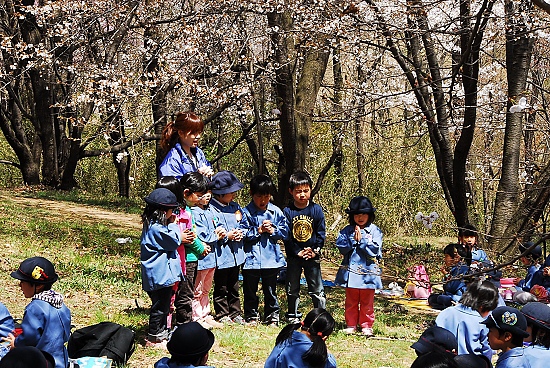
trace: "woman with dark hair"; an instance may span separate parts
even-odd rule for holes
[[[204,124],[200,118],[192,112],[179,112],[174,121],[168,123],[162,132],[160,144],[162,152],[165,156],[159,167],[159,173],[161,177],[166,176],[173,176],[179,179],[185,174],[189,172],[198,172],[210,178],[213,174],[210,162],[206,158],[204,152],[198,147],[198,143],[204,129]]]
[[[479,322],[484,321],[491,311],[497,307],[498,299],[498,290],[494,284],[489,281],[474,281],[468,287],[462,297],[458,305],[443,310],[436,319],[436,325],[446,329],[453,333],[457,339],[458,347],[457,354],[481,354],[491,359],[493,352],[489,346],[488,337],[488,328]]]
[[[302,322],[285,326],[276,338],[276,345],[265,363],[264,368],[278,368],[282,367],[297,368],[336,368],[336,361],[333,355],[328,352],[325,342],[329,335],[333,332],[335,325],[334,319],[329,312],[321,308],[316,308],[309,312]]]

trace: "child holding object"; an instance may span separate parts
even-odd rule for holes
[[[336,244],[344,259],[336,275],[335,284],[346,288],[345,313],[346,327],[344,333],[349,334],[354,333],[357,326],[360,326],[364,335],[369,336],[373,335],[372,327],[374,322],[374,297],[375,289],[381,289],[382,285],[378,263],[382,258],[382,241],[383,235],[381,231],[373,222],[375,218],[375,209],[368,197],[358,196],[351,200],[349,206],[345,211],[349,216],[349,225],[340,231]]]
[[[141,253],[140,257],[142,276],[142,286],[151,299],[152,304],[150,310],[148,334],[146,340],[146,346],[157,346],[164,347],[169,337],[169,330],[167,326],[167,318],[169,314],[173,285],[183,279],[182,270],[177,249],[182,242],[180,229],[176,222],[172,211],[179,206],[175,195],[169,190],[165,188],[157,188],[145,198],[146,205],[142,217],[143,226],[141,238]]]
[[[328,352],[325,341],[334,330],[335,322],[330,313],[321,308],[315,308],[307,314],[303,321],[295,324],[289,324],[282,329],[276,339],[276,345],[266,361],[264,368],[296,367],[305,368],[321,367],[326,368],[334,368],[337,366],[334,356]]]
[[[17,270],[11,273],[11,277],[19,280],[21,289],[25,297],[32,300],[26,307],[21,325],[22,331],[17,337],[10,333],[5,339],[10,342],[12,348],[31,346],[50,354],[55,359],[55,368],[66,368],[69,363],[67,349],[65,345],[69,338],[71,326],[71,313],[64,303],[62,295],[52,289],[52,285],[56,282],[58,278],[53,265],[48,259],[41,257],[32,257],[23,261]]]

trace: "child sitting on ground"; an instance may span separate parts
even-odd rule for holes
[[[534,243],[529,241],[523,244],[520,244],[518,248],[521,254],[526,253],[520,257],[520,261],[527,269],[526,275],[524,279],[518,278],[514,278],[514,283],[517,287],[518,291],[530,291],[532,286],[534,286],[533,282],[533,277],[540,267],[540,259],[542,255],[542,248],[538,245],[534,247]]]
[[[468,287],[461,299],[458,305],[443,310],[436,318],[436,325],[446,329],[454,334],[458,344],[458,354],[467,354],[472,353],[485,355],[488,359],[492,358],[493,352],[489,346],[488,336],[488,330],[484,325],[480,324],[491,311],[497,306],[498,298],[498,290],[494,284],[489,281],[474,281]]]
[[[495,368],[531,368],[524,354],[523,343],[523,339],[530,334],[526,332],[527,326],[527,322],[525,316],[518,310],[511,307],[503,306],[495,309],[482,324],[486,325],[489,329],[488,338],[490,346],[493,350],[502,350],[496,363]]]
[[[200,367],[209,368],[206,364],[209,355],[209,351],[213,345],[215,340],[214,334],[210,331],[201,326],[198,322],[191,322],[178,325],[172,334],[167,344],[167,348],[171,355],[171,358],[165,357],[158,361],[154,366],[156,368],[183,368]]]
[[[466,289],[466,285],[461,276],[467,275],[469,272],[469,267],[463,263],[461,254],[459,253],[460,245],[451,243],[449,244],[443,249],[445,266],[442,269],[444,276],[443,293],[432,293],[428,298],[428,304],[435,309],[442,310],[455,304],[458,303]]]
[[[530,345],[523,350],[526,358],[529,362],[531,368],[541,368],[546,367],[550,359],[550,306],[540,302],[530,302],[525,305],[521,311],[527,319],[527,330],[530,334]]]
[[[336,368],[336,361],[333,355],[328,352],[325,342],[329,335],[333,332],[335,325],[334,319],[329,312],[321,308],[315,308],[307,314],[303,321],[295,324],[289,324],[282,329],[276,339],[276,345],[266,361],[264,368],[295,367],[304,368],[313,367]]]
[[[12,347],[33,346],[54,356],[56,368],[66,368],[69,364],[67,351],[65,344],[69,338],[71,326],[71,313],[63,301],[62,295],[51,289],[52,285],[58,278],[53,265],[50,261],[42,257],[32,257],[23,261],[17,270],[11,273],[11,277],[20,280],[20,286],[25,298],[30,298],[31,302],[26,307],[21,325],[22,331],[17,337],[10,333],[6,339]]]

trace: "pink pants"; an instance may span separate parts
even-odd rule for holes
[[[192,315],[193,321],[197,321],[206,317],[211,314],[210,304],[209,293],[212,286],[215,268],[216,267],[197,271],[196,276],[194,295],[192,302]]]
[[[375,319],[374,310],[374,297],[375,289],[366,289],[346,288],[345,313],[345,318],[347,327],[355,327],[359,325],[363,328],[372,328]]]

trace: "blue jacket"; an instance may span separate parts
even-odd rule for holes
[[[495,365],[495,368],[531,368],[528,360],[524,354],[524,347],[517,347],[505,352],[501,353]],[[548,364],[548,362],[545,363]]]
[[[447,308],[439,313],[435,321],[437,326],[447,329],[454,334],[457,339],[458,345],[458,355],[471,353],[480,355],[484,355],[491,360],[493,352],[488,343],[488,329],[486,325],[479,323],[485,320],[478,312],[461,304],[455,306]]]
[[[217,268],[224,269],[238,266],[244,263],[245,257],[242,241],[231,241],[226,237],[218,241],[217,241],[215,249]],[[243,214],[242,208],[235,202],[231,202],[225,206],[219,202],[215,198],[211,200],[210,205],[212,209],[216,225],[215,227],[221,226],[228,232],[234,229],[241,229],[241,222]]]
[[[294,330],[292,336],[288,339],[275,346],[275,347],[267,359],[264,368],[308,368],[311,367],[302,361],[302,355],[310,348],[313,343],[306,335]],[[333,355],[329,353],[327,361],[324,368],[337,368],[336,361]]]
[[[523,350],[525,358],[527,359],[531,368],[543,368],[547,367],[550,360],[550,349],[545,348],[544,346],[538,345],[531,345]]]
[[[181,243],[181,236],[180,229],[177,224],[171,223],[166,226],[156,222],[148,225],[144,223],[141,239],[141,256],[142,286],[144,291],[151,291],[170,286],[182,279],[182,271],[179,256],[176,250]]]
[[[253,202],[252,202],[243,209],[243,217],[242,226],[245,232],[244,239],[245,262],[242,269],[261,269],[278,268],[286,266],[286,262],[278,241],[284,239],[288,236],[288,226],[285,217],[280,209],[272,203],[268,203],[267,209],[264,211],[258,209]],[[264,220],[270,220],[275,230],[273,234],[264,233],[260,234],[258,229]]]
[[[69,310],[64,303],[58,308],[45,301],[34,299],[26,306],[21,326],[22,332],[15,340],[15,346],[33,346],[52,355],[55,360],[55,368],[65,368],[69,365],[68,354],[65,344],[68,340],[70,335],[71,321],[71,316]]]
[[[448,281],[443,284],[443,288],[444,292],[443,295],[447,295],[451,297],[455,302],[459,302],[463,294],[467,287],[465,283],[462,279],[458,279],[454,280]],[[447,279],[451,279],[460,277],[462,275],[467,275],[471,269],[467,265],[463,264],[459,264],[452,267],[448,276],[447,275]]]
[[[520,280],[520,282],[516,286],[524,291],[530,291],[533,285],[534,286],[535,285],[533,278],[537,271],[539,270],[540,266],[539,264],[535,265],[530,265],[527,269],[527,273],[524,279]]]
[[[170,362],[170,358],[166,357],[164,357],[155,363],[154,368],[213,368],[215,367],[207,366],[196,366],[185,364],[179,364],[172,362]]]
[[[7,337],[9,333],[13,334],[15,327],[13,318],[4,304],[0,303],[0,338]]]
[[[362,289],[382,289],[382,284],[380,276],[381,271],[375,261],[382,259],[382,247],[383,235],[380,229],[376,225],[372,224],[361,230],[362,238],[358,243],[354,238],[355,226],[348,225],[340,231],[336,241],[336,246],[344,258],[335,278],[335,284],[338,286]]]
[[[181,147],[179,143],[176,144],[167,154],[159,167],[159,173],[161,177],[168,176],[173,176],[179,179],[185,174],[189,172],[197,172],[199,167],[206,166],[211,167],[210,163],[206,158],[204,152],[199,148],[192,148],[198,161],[198,166],[196,167],[192,161],[188,157]]]
[[[309,247],[318,254],[324,245],[326,233],[325,217],[322,208],[317,204],[310,201],[307,207],[300,209],[296,207],[293,203],[284,208],[283,212],[287,220],[289,228],[289,236],[284,242],[285,246],[285,250],[287,257],[291,257],[298,258],[297,254],[303,249]],[[315,259],[319,259],[318,255]]]
[[[211,252],[207,254],[204,258],[199,258],[197,270],[203,270],[216,267],[215,247],[218,239],[215,233],[214,215],[210,205],[203,209],[197,206],[191,208],[196,229],[196,234],[198,239],[211,247]]]

